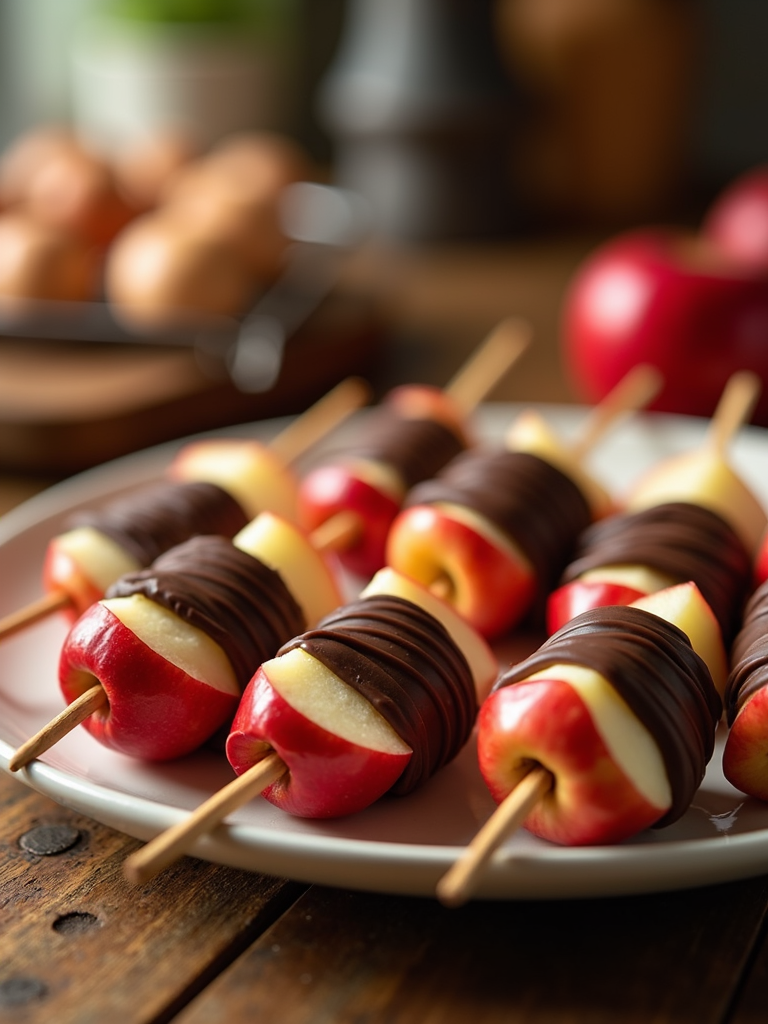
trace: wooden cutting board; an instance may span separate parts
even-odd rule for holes
[[[192,350],[141,346],[84,344],[0,339],[0,469],[64,476],[136,450],[199,431],[301,412],[347,375],[367,375],[377,359],[383,339],[383,328],[372,302],[362,295],[336,294],[329,297],[288,343],[279,379],[269,392],[253,395],[239,392],[228,379],[215,379],[202,370]]]

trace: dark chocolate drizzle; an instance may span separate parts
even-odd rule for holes
[[[297,647],[307,651],[346,683],[355,689],[375,707],[413,752],[407,767],[390,792],[399,796],[409,793],[457,755],[469,738],[478,709],[472,675],[464,655],[439,621],[415,604],[396,596],[378,595],[358,600],[326,616],[316,628],[285,643],[279,655]]]
[[[395,469],[400,476],[406,489],[413,487],[416,483],[431,478],[448,462],[466,447],[464,440],[442,423],[431,419],[413,419],[401,416],[395,408],[385,404],[378,407],[372,415],[364,437],[348,451],[351,457],[383,463]]]
[[[197,536],[165,552],[147,569],[125,575],[108,589],[107,598],[142,594],[207,634],[223,649],[231,663],[239,684],[243,689],[264,660],[273,657],[279,646],[307,627],[303,612],[278,573],[251,555],[239,549],[227,538],[214,536]]]
[[[587,571],[609,565],[641,565],[662,573],[678,582],[694,581],[718,620],[726,645],[730,645],[741,621],[744,604],[751,585],[752,567],[748,552],[731,526],[712,510],[687,502],[669,502],[632,513],[621,513],[590,525],[579,540],[575,557],[563,574],[562,582],[569,582]]]
[[[534,617],[541,618],[545,597],[552,589],[573,552],[578,537],[591,521],[591,513],[587,500],[573,480],[542,458],[526,452],[477,448],[467,451],[451,461],[438,476],[413,488],[405,502],[405,506],[450,502],[473,510],[487,519],[515,541],[534,567],[537,584]]]
[[[90,526],[112,539],[143,567],[148,566],[162,553],[198,534],[206,534],[233,537],[249,522],[246,514],[235,499],[220,486],[207,482],[177,482],[165,481],[141,488],[113,501],[101,509],[86,510],[73,516],[70,525],[74,527]]]
[[[768,684],[768,581],[764,581],[751,595],[745,607],[742,627],[737,634],[731,649],[731,668],[726,687],[725,700],[727,723],[732,725],[739,711],[752,696]]]
[[[597,672],[610,683],[655,740],[663,757],[672,793],[672,805],[653,827],[663,827],[677,820],[689,807],[714,751],[715,733],[722,710],[722,704],[706,664],[694,651],[687,636],[676,626],[642,608],[611,606],[593,609],[578,615],[552,636],[533,655],[502,673],[493,690],[522,681],[539,671],[564,663],[584,666]]]

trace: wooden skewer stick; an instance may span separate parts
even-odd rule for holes
[[[529,324],[524,320],[514,317],[509,317],[498,324],[443,390],[453,399],[465,415],[469,414],[491,391],[511,368],[530,343],[532,331]],[[319,543],[324,550],[339,552],[353,544],[361,537],[364,526],[359,516],[352,512],[342,512],[332,516],[316,530],[314,536],[320,538]]]
[[[575,460],[579,461],[591,450],[606,431],[610,427],[623,415],[644,408],[658,393],[664,380],[659,370],[647,364],[639,364],[630,370],[606,396],[603,400],[593,407],[581,429],[579,437],[571,446],[570,450]]]
[[[304,413],[295,419],[280,433],[270,440],[269,445],[286,465],[296,460],[323,436],[329,433],[350,415],[370,400],[370,389],[366,382],[358,378],[347,378],[330,391]],[[56,612],[71,607],[71,597],[65,592],[52,591],[22,608],[0,619],[0,641],[48,617]]]
[[[156,836],[140,849],[126,859],[124,866],[124,873],[128,880],[134,883],[144,883],[187,853],[192,843],[200,836],[211,832],[226,816],[258,795],[287,771],[287,767],[278,754],[273,752],[214,794],[197,808],[185,819]]]
[[[530,344],[532,333],[531,327],[526,321],[516,317],[510,317],[503,320],[495,327],[454,377],[443,390],[468,414],[485,398],[514,364]]]
[[[353,413],[370,401],[371,389],[367,382],[355,376],[341,381],[301,415],[292,420],[283,430],[269,441],[269,446],[286,465],[294,462],[315,444],[339,425]]]
[[[96,683],[72,702],[58,715],[51,720],[37,733],[22,744],[12,756],[9,762],[9,768],[12,773],[19,770],[51,747],[97,710],[107,704],[107,696],[102,686]]]
[[[436,893],[443,905],[454,907],[461,905],[470,898],[482,873],[492,856],[504,840],[520,827],[530,812],[552,787],[553,781],[551,773],[542,767],[531,769],[499,806],[475,836],[462,855],[438,882]]]
[[[749,420],[759,397],[762,385],[759,376],[749,371],[740,371],[733,374],[727,382],[709,426],[704,443],[722,456],[736,432]]]

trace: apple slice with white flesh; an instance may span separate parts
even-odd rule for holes
[[[244,517],[252,518],[263,509],[286,513],[295,520],[298,483],[290,464],[369,400],[370,391],[364,381],[348,377],[264,445],[252,439],[199,439],[182,447],[167,470],[166,477],[169,482],[208,481],[218,485],[242,505]],[[103,532],[91,526],[73,528],[51,539],[44,558],[42,577],[45,594],[42,598],[0,620],[0,639],[13,634],[61,610],[67,612],[72,621],[103,596],[109,585],[122,575],[140,567],[133,556]],[[137,511],[141,509],[142,493],[136,491]],[[191,524],[189,534],[215,531],[194,529]]]
[[[128,861],[125,870],[132,881],[144,881],[187,851],[193,839],[211,829],[241,802],[260,794],[291,814],[314,817],[330,817],[360,811],[397,785],[397,792],[408,792],[453,756],[471,732],[478,703],[488,692],[498,665],[487,643],[447,605],[421,586],[386,567],[376,575],[357,601],[339,610],[319,624],[320,644],[330,635],[342,645],[346,636],[356,651],[358,635],[366,636],[365,652],[348,672],[366,677],[361,691],[338,676],[329,662],[313,654],[313,633],[298,637],[257,670],[242,698],[227,741],[227,754],[239,778],[232,783],[232,797],[220,792],[177,827],[157,837]],[[418,738],[414,773],[401,782],[414,757],[414,749],[393,725],[395,719],[404,733],[411,729]],[[395,698],[399,710],[393,717],[383,709],[402,685],[402,697]],[[377,708],[382,686],[391,695]],[[420,707],[416,720],[410,721],[415,706]],[[424,654],[415,652],[416,636]]]
[[[69,706],[64,712],[66,727],[56,719],[18,749],[9,763],[12,771],[18,770],[49,747],[79,722],[103,744],[144,760],[167,760],[195,750],[233,717],[242,691],[224,649],[202,630],[140,593],[102,599],[88,608],[71,629],[62,648],[59,669],[60,686]],[[266,511],[236,536],[232,544],[277,573],[300,608],[306,623],[311,624],[341,604],[341,595],[326,561],[299,527]],[[260,614],[254,601],[253,615]]]
[[[718,405],[703,443],[695,449],[666,459],[655,466],[634,485],[625,499],[623,512],[626,516],[678,502],[709,509],[733,530],[743,546],[746,559],[756,563],[762,539],[766,536],[768,518],[761,502],[732,467],[727,456],[727,447],[733,435],[749,417],[760,390],[760,381],[753,374],[739,373],[730,379]],[[547,609],[547,624],[550,634],[560,628],[575,614],[600,605],[630,603],[638,597],[683,581],[649,566],[616,563],[589,570],[563,584],[549,595]]]
[[[636,482],[626,497],[625,508],[631,511],[675,501],[689,501],[710,509],[730,524],[740,538],[751,557],[755,558],[768,525],[768,517],[762,503],[733,467],[728,457],[727,448],[736,431],[747,421],[760,393],[762,384],[755,374],[744,371],[735,373],[726,385],[704,441],[698,448],[663,460]]]
[[[714,735],[722,705],[708,668],[723,672],[726,657],[713,627],[712,612],[693,584],[683,584],[648,596],[629,608],[601,607],[581,615],[540,649],[538,656],[552,647],[551,660],[532,658],[532,672],[520,679],[524,666],[507,682],[503,673],[478,716],[478,756],[481,772],[499,808],[438,885],[438,895],[447,905],[464,903],[474,890],[489,859],[504,840],[520,826],[549,841],[567,845],[616,843],[658,823],[673,812],[673,787],[660,742],[630,706],[629,699],[616,684],[625,668],[612,652],[612,682],[597,667],[579,663],[576,647],[562,663],[558,661],[558,642],[576,636],[599,649],[602,629],[638,629],[633,653],[623,663],[627,672],[637,672],[632,663],[644,650],[653,651],[654,665],[646,681],[637,676],[637,684],[651,702],[659,701],[661,672],[679,673],[674,690],[686,729],[693,719],[691,708],[696,706],[696,742],[680,749],[700,750],[701,763],[688,769],[687,788],[695,790],[714,747]],[[672,624],[682,632],[659,631],[658,645],[652,638],[659,619]],[[672,731],[677,728],[665,703],[658,706]],[[684,665],[695,685],[686,682],[676,665]],[[676,662],[666,652],[674,645]]]
[[[505,472],[504,488],[509,494],[508,515],[523,523],[516,492],[524,485],[529,495],[535,486],[526,462],[518,470],[490,461],[481,451],[475,465],[486,459],[483,470],[463,478],[459,488],[468,497],[465,505],[447,499],[455,488],[450,465],[445,470],[445,501],[440,497],[439,478],[421,500],[416,490],[411,503],[394,519],[387,543],[387,562],[429,587],[439,587],[446,599],[487,639],[497,639],[522,621],[549,583],[537,578],[537,569],[517,538],[470,505],[475,492],[482,501],[483,476]],[[639,367],[588,417],[579,436],[568,444],[563,442],[536,410],[527,410],[515,420],[506,434],[506,450],[533,455],[573,482],[588,508],[588,521],[575,515],[551,528],[559,545],[547,544],[545,561],[553,561],[562,547],[561,557],[567,557],[571,547],[563,531],[570,526],[574,545],[580,524],[599,519],[613,510],[613,503],[604,487],[583,467],[583,460],[592,444],[617,417],[648,402],[659,385],[658,374],[646,367]],[[536,522],[550,507],[559,518],[564,500],[555,501],[553,495],[541,493],[541,509],[530,504],[530,518]],[[549,575],[557,575],[562,567],[557,560]],[[543,492],[549,477],[542,477],[537,490]]]
[[[377,454],[356,457],[350,453],[309,471],[300,484],[300,521],[311,533],[327,527],[337,559],[353,575],[365,580],[387,563],[385,548],[387,536],[409,486],[389,437],[372,431],[366,439]],[[468,422],[471,412],[509,370],[529,344],[530,328],[520,320],[509,318],[496,327],[444,390],[424,385],[405,385],[395,388],[386,396],[381,409],[400,423],[430,421],[441,425],[456,440],[451,447],[469,445]],[[343,520],[345,529],[336,529],[335,520]]]

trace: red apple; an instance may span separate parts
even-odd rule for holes
[[[546,627],[549,634],[554,633],[578,614],[596,607],[614,605],[626,605],[643,596],[644,592],[627,585],[607,579],[595,580],[586,580],[580,578],[556,588],[548,597],[546,608]]]
[[[672,792],[662,752],[654,737],[607,678],[583,664],[557,662],[557,637],[548,643],[554,662],[521,679],[500,677],[499,684],[481,708],[478,720],[478,755],[481,772],[494,798],[500,803],[534,764],[544,766],[553,776],[553,786],[528,817],[524,826],[542,838],[569,845],[618,841],[658,822],[673,805]],[[650,594],[633,605],[681,628],[710,673],[702,671],[696,703],[688,705],[688,713],[705,696],[708,712],[699,725],[712,731],[701,735],[703,754],[710,740],[713,748],[716,723],[722,704],[711,683],[723,688],[728,669],[726,656],[715,618],[695,584],[685,583]],[[589,626],[577,620],[575,628],[583,632]],[[637,640],[636,653],[649,641]],[[599,644],[599,629],[589,639]],[[610,624],[616,615],[604,612]],[[573,639],[574,631],[566,631],[566,637]]]
[[[617,754],[627,748],[620,743],[610,750],[593,718],[593,712],[577,690],[563,678],[573,666],[556,666],[545,678],[522,682],[495,691],[482,706],[478,721],[478,756],[481,773],[494,799],[500,803],[532,765],[541,765],[554,775],[553,787],[526,819],[525,827],[538,836],[566,846],[617,842],[649,827],[662,817],[671,799],[661,759],[644,738],[640,739],[644,758],[637,757],[637,778],[622,766]],[[623,726],[632,732],[632,713],[617,705]],[[613,691],[605,683],[596,700],[611,701]],[[651,781],[643,786],[643,768]],[[642,736],[638,720],[636,734]]]
[[[390,527],[400,508],[405,489],[399,481],[391,479],[386,467],[360,461],[347,464],[331,464],[311,470],[301,481],[299,495],[299,520],[309,531],[314,531],[331,519],[342,514],[352,514],[356,531],[336,550],[337,558],[346,569],[357,576],[367,579],[385,564],[385,546]]]
[[[52,538],[48,545],[43,566],[43,584],[47,593],[64,593],[72,604],[66,611],[72,622],[88,608],[103,597],[108,586],[121,575],[139,568],[135,560],[120,548],[116,543],[96,529],[89,527],[78,527]]]
[[[702,226],[702,233],[719,251],[740,264],[768,273],[768,166],[761,166],[752,169],[737,177],[716,199],[707,213]]]
[[[686,236],[679,229],[649,228],[628,232],[602,245],[586,259],[573,278],[563,302],[562,351],[565,365],[578,394],[591,403],[600,401],[635,364],[647,363],[660,369],[665,383],[650,408],[692,415],[711,416],[729,377],[738,369],[752,370],[768,382],[768,275],[763,268],[751,268],[714,249],[704,239]],[[764,389],[754,415],[754,422],[768,423],[768,388]]]
[[[370,805],[392,787],[410,759],[412,752],[368,702],[305,651],[297,648],[263,664],[247,687],[238,708],[226,746],[227,756],[238,775],[274,749],[288,768],[283,777],[263,791],[266,798],[289,813],[305,817],[334,817],[353,813]]]
[[[433,588],[487,639],[497,638],[517,624],[530,609],[537,587],[533,566],[516,545],[488,521],[466,509],[455,506],[422,504],[409,507],[397,516],[390,530],[386,551],[387,562],[396,570],[418,581],[428,588]]]
[[[134,597],[94,603],[70,630],[61,652],[59,670],[60,685],[68,704],[98,682],[105,690],[109,704],[89,717],[83,724],[94,737],[109,747],[145,760],[161,760],[179,757],[197,748],[234,715],[240,691],[226,655],[207,636],[143,597]]]
[[[726,778],[733,786],[745,793],[768,802],[768,731],[765,724],[768,719],[768,689],[762,687],[742,706],[730,727],[723,753],[723,771]]]

